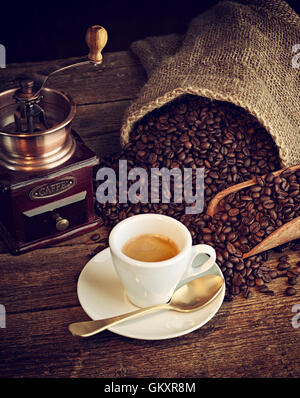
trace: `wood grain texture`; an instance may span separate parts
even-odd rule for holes
[[[107,229],[101,228],[96,231],[59,244],[15,257],[8,254],[4,244],[0,242],[0,303],[6,305],[6,328],[0,328],[0,377],[65,377],[69,378],[86,377],[243,377],[300,377],[300,328],[292,327],[292,318],[297,314],[291,310],[295,304],[300,304],[300,286],[296,285],[296,295],[288,297],[283,293],[287,286],[286,278],[275,279],[268,286],[275,291],[275,296],[267,296],[253,289],[253,295],[249,300],[239,296],[230,302],[224,302],[216,316],[200,329],[179,338],[159,341],[132,340],[107,331],[87,339],[75,338],[68,331],[69,323],[89,319],[79,304],[76,291],[78,277],[98,245],[89,238],[98,231],[102,238],[107,237]],[[56,88],[70,93],[78,106],[74,127],[84,140],[99,156],[119,149],[119,130],[125,109],[136,96],[145,79],[144,70],[128,52],[106,53],[100,70],[69,71],[66,75],[53,77]],[[47,63],[11,65],[5,70],[0,70],[0,88],[16,87],[16,75],[46,67]],[[295,267],[300,258],[300,253],[289,251],[290,263]],[[279,253],[273,253],[267,264],[276,269]],[[64,64],[70,60],[54,61],[55,64]]]

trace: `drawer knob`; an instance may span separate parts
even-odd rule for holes
[[[54,216],[56,230],[58,231],[62,231],[66,230],[69,226],[69,222],[68,220],[63,218],[58,214],[56,213]]]

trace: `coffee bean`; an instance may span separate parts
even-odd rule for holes
[[[292,296],[296,294],[296,289],[292,287],[288,287],[287,289],[286,287],[285,294],[288,296]]]
[[[240,293],[240,289],[239,286],[234,285],[232,286],[231,287],[231,293],[234,295],[238,295]]]
[[[298,269],[296,268],[292,268],[294,269],[288,269],[287,272],[287,276],[290,277],[290,276],[293,277],[298,277],[299,273],[300,274]]]
[[[208,142],[204,142],[201,144],[201,148],[206,150],[210,148],[211,146],[212,145]]]
[[[259,292],[263,293],[267,295],[274,295],[274,291],[268,288],[268,286],[264,285],[260,285],[258,288]]]
[[[261,192],[262,188],[260,185],[253,185],[252,187],[251,185],[250,192],[252,193],[256,193]]]
[[[269,173],[266,177],[266,179],[265,177],[266,182],[271,183],[274,179],[275,177],[273,173]]]
[[[237,248],[235,248],[235,256],[241,258],[243,257],[243,255],[242,251]]]
[[[265,293],[265,292],[269,290],[268,286],[264,285],[266,284],[262,284],[259,286],[258,287],[259,292]]]
[[[247,286],[251,287],[255,286],[255,280],[253,279],[248,278],[246,284],[247,282]]]
[[[256,278],[255,280],[256,286],[260,286],[264,285],[264,282],[262,278]]]
[[[269,290],[268,286],[267,286],[264,284],[263,284],[259,286],[258,289],[260,292],[264,292],[268,290]]]
[[[271,200],[267,200],[263,202],[263,206],[267,209],[273,209],[275,207],[275,203]]]
[[[243,294],[244,298],[248,298],[252,297],[252,291],[251,293],[250,289],[247,288],[244,292]]]
[[[244,269],[245,267],[244,268],[244,263],[242,262],[238,264],[236,264],[235,269],[236,271],[240,271]]]
[[[274,279],[278,277],[278,272],[275,270],[271,270],[273,271],[269,271],[271,272],[269,273],[272,279]]]
[[[288,284],[291,285],[296,285],[297,283],[297,278],[295,277],[290,276],[288,279]]]
[[[231,242],[236,240],[237,238],[237,234],[234,232],[230,232],[227,237],[228,241],[229,241]],[[224,233],[225,239],[226,241],[226,236]]]
[[[96,233],[92,235],[91,235],[90,239],[93,241],[96,241],[100,239],[100,234]]]
[[[228,214],[230,217],[234,217],[238,215],[240,211],[239,210],[238,208],[233,208],[228,211]]]
[[[239,258],[233,255],[229,257],[230,261],[234,264],[239,264],[241,261]]]
[[[189,136],[186,134],[182,134],[179,139],[181,142],[185,142],[189,141]]]
[[[290,268],[290,264],[288,263],[279,263],[277,267],[279,271],[280,270],[288,270],[286,269]]]
[[[236,249],[231,242],[227,242],[226,247],[229,253],[234,255],[235,253],[236,255]]]
[[[267,283],[271,282],[272,278],[269,273],[264,273],[262,276],[263,281],[266,283]]]
[[[255,222],[251,223],[251,224],[249,228],[251,233],[254,234],[259,231],[260,227],[259,223],[258,222]]]
[[[242,275],[238,273],[234,274],[234,275],[232,279],[233,285],[238,286],[240,286],[243,282],[244,281]]]
[[[271,295],[271,296],[275,295],[275,292],[273,290],[269,289],[266,291],[264,291],[264,294]]]
[[[150,153],[148,159],[149,163],[151,164],[155,163],[157,159],[157,155],[154,153]]]

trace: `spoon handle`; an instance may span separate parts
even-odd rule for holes
[[[98,320],[81,322],[73,323],[69,325],[69,331],[74,335],[84,337],[88,337],[96,334],[116,324],[123,322],[123,321],[137,317],[140,315],[160,309],[164,308],[168,308],[170,306],[167,304],[160,304],[158,305],[154,305],[146,308],[142,308],[132,312],[109,318]]]

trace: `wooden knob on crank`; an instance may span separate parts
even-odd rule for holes
[[[89,54],[88,55],[88,59],[92,62],[96,64],[100,64],[102,61],[102,53],[101,53],[107,42],[107,31],[102,27],[98,25],[95,25],[87,29],[86,36],[86,42],[90,50]]]

